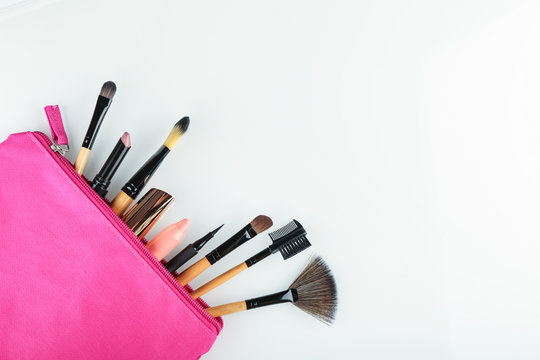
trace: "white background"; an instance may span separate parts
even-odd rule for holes
[[[287,262],[275,255],[204,297],[214,305],[286,289],[313,251],[324,256],[337,278],[340,304],[335,326],[327,327],[288,304],[229,316],[224,329],[206,359],[540,359],[540,292],[539,288],[540,118],[540,3],[533,1],[143,1],[97,1],[4,1],[0,14],[0,138],[17,131],[40,130],[49,133],[42,106],[60,103],[73,150],[67,158],[74,161],[103,81],[114,80],[119,88],[84,173],[92,178],[124,130],[132,132],[133,146],[109,191],[112,197],[137,167],[161,144],[174,122],[186,114],[192,118],[190,129],[149,184],[171,192],[178,199],[152,233],[185,216],[193,222],[184,243],[191,242],[217,226],[226,223],[211,248],[259,214],[270,215],[278,227],[296,217],[306,228],[313,247]],[[192,283],[197,286],[241,261],[270,242],[265,234],[242,247]]]

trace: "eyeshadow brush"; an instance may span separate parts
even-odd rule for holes
[[[209,308],[206,309],[212,316],[217,317],[241,311],[253,309],[265,306],[288,302],[292,303],[298,308],[328,325],[334,322],[337,306],[337,291],[334,278],[329,268],[320,256],[311,259],[307,266],[286,290],[269,295]]]
[[[229,253],[257,235],[272,226],[272,220],[268,217],[263,215],[259,215],[243,228],[230,238],[200,260],[189,267],[176,277],[176,280],[183,286],[191,281],[207,269]]]
[[[74,165],[76,172],[81,175],[82,174],[96,138],[98,132],[106,113],[109,108],[116,91],[116,87],[115,83],[111,81],[107,81],[102,87],[96,103],[93,115],[86,134]]]
[[[272,243],[270,246],[251,257],[242,263],[234,267],[210,281],[190,293],[194,300],[203,295],[229,280],[238,274],[273,254],[279,251],[284,260],[288,259],[308,248],[311,244],[306,237],[306,232],[302,226],[298,221],[294,220],[274,232],[269,233]]]

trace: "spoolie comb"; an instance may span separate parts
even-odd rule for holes
[[[269,233],[269,235],[273,242],[272,248],[276,248],[279,250],[284,260],[285,260],[299,253],[307,248],[311,245],[306,236],[306,232],[302,226],[297,220],[294,220],[276,231]]]
[[[320,256],[311,259],[308,264],[287,290],[269,295],[238,302],[223,305],[206,309],[212,316],[217,317],[237,312],[280,303],[291,302],[298,308],[328,325],[332,324],[335,318],[335,314],[337,307],[337,290],[334,278],[329,268]]]
[[[191,296],[196,299],[219,286],[250,267],[261,261],[279,250],[284,260],[288,259],[306,249],[311,245],[306,236],[306,232],[302,226],[298,221],[294,220],[281,228],[269,234],[273,242],[270,246],[243,262],[208,282],[192,292]]]

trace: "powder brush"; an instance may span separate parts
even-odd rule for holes
[[[318,256],[311,259],[306,267],[294,281],[287,290],[269,295],[214,307],[206,309],[212,316],[217,317],[241,311],[253,309],[260,307],[288,302],[292,303],[298,308],[328,325],[332,324],[335,318],[335,313],[337,309],[337,290],[334,278],[329,268],[322,258]]]

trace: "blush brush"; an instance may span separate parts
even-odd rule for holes
[[[328,325],[332,324],[335,318],[335,314],[337,307],[337,291],[334,278],[329,268],[322,258],[318,256],[311,259],[307,266],[286,290],[269,295],[214,307],[206,309],[212,316],[217,317],[233,313],[281,303],[290,302],[298,308]]]
[[[226,255],[257,235],[272,226],[273,222],[269,217],[263,215],[259,215],[234,235],[215,249],[209,253],[203,258],[189,267],[176,277],[176,280],[183,286],[191,281]]]
[[[311,244],[306,237],[306,232],[301,224],[296,220],[294,220],[276,231],[269,233],[269,237],[272,239],[272,244],[263,250],[236,266],[203,285],[191,293],[191,296],[196,299],[214,289],[250,267],[256,264],[271,255],[279,251],[285,261],[288,259],[308,248]]]

